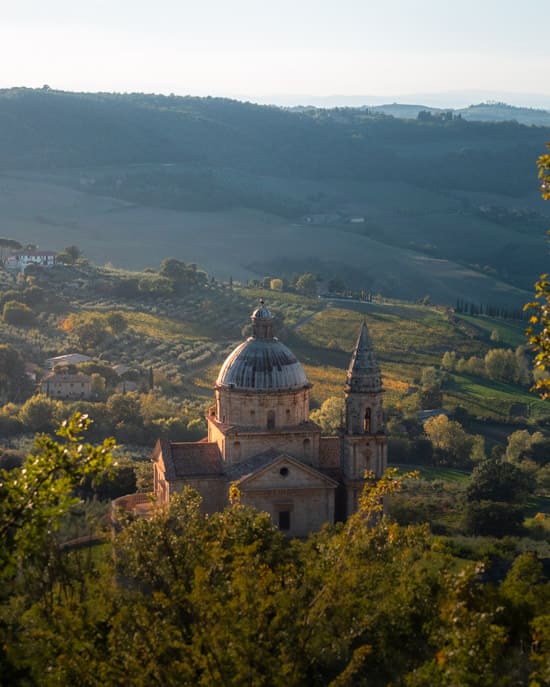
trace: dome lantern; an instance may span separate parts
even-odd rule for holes
[[[265,305],[265,301],[260,299],[258,307],[251,313],[252,329],[253,330],[252,337],[258,339],[273,339],[273,317],[269,309]]]

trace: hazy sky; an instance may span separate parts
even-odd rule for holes
[[[496,93],[540,94],[550,105],[550,53],[548,0],[280,0],[0,0],[0,87],[49,84],[53,89],[131,91],[251,96],[282,94],[345,95],[394,95],[454,91],[478,91],[491,97]]]

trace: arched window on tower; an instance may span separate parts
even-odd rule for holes
[[[363,426],[363,430],[365,433],[369,433],[371,431],[370,426],[371,428],[371,410],[370,408],[366,408],[365,413]]]
[[[275,427],[275,411],[273,410],[269,410],[267,414],[267,429],[274,429]]]

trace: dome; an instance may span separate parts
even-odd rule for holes
[[[291,351],[272,334],[273,316],[262,300],[251,316],[253,327],[253,336],[238,346],[227,358],[222,366],[216,382],[216,387],[221,387],[248,390],[290,390],[311,386],[302,366]]]
[[[259,306],[254,310],[251,316],[252,319],[274,319],[269,309],[265,305],[263,299],[262,299]]]
[[[217,379],[216,386],[221,387],[249,390],[282,390],[299,389],[310,385],[302,366],[291,351],[283,344],[275,338],[270,340],[251,337],[238,346],[228,357],[223,364]]]

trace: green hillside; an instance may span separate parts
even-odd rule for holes
[[[216,98],[171,97],[139,94],[81,94],[49,90],[15,89],[0,91],[0,232],[58,250],[71,243],[80,245],[93,261],[140,270],[170,255],[199,263],[216,277],[246,279],[311,270],[324,277],[341,276],[353,288],[413,299],[429,294],[434,302],[454,303],[457,299],[518,306],[526,300],[535,275],[546,271],[545,229],[550,225],[549,213],[536,193],[535,160],[550,137],[550,129],[507,122],[496,123],[434,117],[423,120],[407,120],[353,108],[287,110]]]

